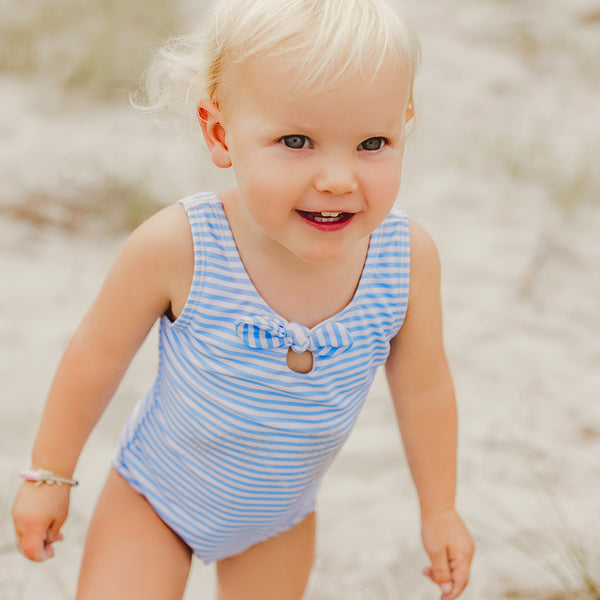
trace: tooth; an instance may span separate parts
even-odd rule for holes
[[[320,213],[322,217],[337,217],[342,213],[338,212],[322,212]]]

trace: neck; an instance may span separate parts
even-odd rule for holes
[[[369,246],[369,235],[353,247],[351,252],[333,262],[311,262],[303,260],[264,234],[260,229],[244,226],[239,211],[244,210],[236,200],[235,192],[228,192],[220,195],[239,255],[248,275],[258,292],[269,306],[288,321],[295,321],[311,328],[342,310],[352,299],[361,277]]]

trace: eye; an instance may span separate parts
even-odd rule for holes
[[[287,147],[293,149],[301,149],[310,147],[310,141],[308,137],[303,135],[291,135],[285,136],[279,140]]]
[[[388,144],[388,142],[385,138],[381,137],[372,137],[362,142],[358,147],[359,150],[371,151],[375,151],[380,150],[384,146]]]

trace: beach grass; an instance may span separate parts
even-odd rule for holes
[[[586,535],[576,530],[567,513],[565,498],[559,496],[555,489],[542,477],[536,474],[533,486],[538,515],[535,528],[525,521],[521,521],[511,512],[494,500],[484,496],[483,500],[496,515],[494,519],[497,524],[502,525],[506,536],[504,543],[512,550],[519,552],[531,565],[532,580],[536,581],[536,585],[513,585],[505,587],[501,599],[531,600],[600,600],[600,545],[593,539],[587,539]],[[483,533],[483,537],[491,539],[499,535],[487,530],[486,526],[480,524],[479,528]],[[544,573],[546,577],[539,577],[537,573]]]
[[[51,80],[70,91],[77,91],[95,99],[110,99],[116,90],[134,88],[149,56],[165,38],[181,27],[178,3],[167,0],[129,0],[125,3],[118,0],[91,0],[85,3],[74,0],[30,0],[26,2],[6,3],[0,10],[0,71],[21,76],[40,77]]]
[[[116,234],[131,231],[163,207],[163,206],[144,189],[143,184],[130,184],[109,178],[100,187],[84,190],[77,190],[58,196],[45,192],[33,194],[24,201],[0,206],[0,213],[15,219],[26,221],[40,227],[48,227],[73,232],[93,232],[103,234]]]

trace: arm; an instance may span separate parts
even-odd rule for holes
[[[442,600],[451,600],[459,596],[467,583],[473,548],[472,539],[454,509],[456,482],[457,420],[453,386],[443,347],[440,290],[440,266],[437,251],[431,239],[423,229],[411,221],[410,228],[411,254],[411,268],[409,302],[404,324],[397,335],[392,341],[386,371],[407,459],[419,498],[424,546],[432,562],[432,567],[425,570],[425,574],[442,587]]]
[[[62,477],[71,477],[84,444],[118,386],[131,360],[158,317],[170,309],[177,314],[185,302],[193,271],[193,255],[191,237],[185,214],[181,207],[175,206],[161,211],[131,235],[110,271],[96,300],[78,328],[60,363],[50,390],[33,450],[32,467],[47,469]],[[39,486],[24,481],[19,491],[13,509],[15,528],[21,549],[28,558],[42,560],[52,555],[51,542],[61,539],[60,528],[68,513],[69,490],[67,486]]]

